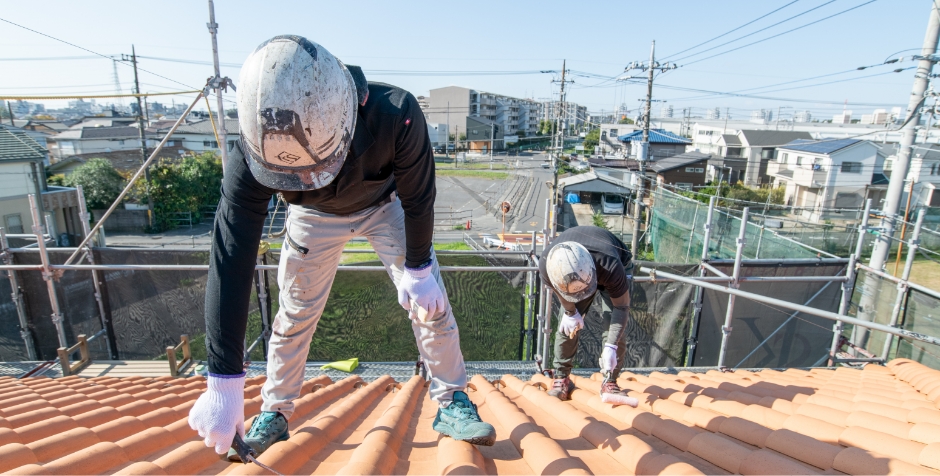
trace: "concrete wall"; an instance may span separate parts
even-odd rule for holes
[[[29,162],[22,162],[4,163],[0,162],[0,197],[7,197],[20,196],[36,192],[31,168]]]
[[[450,124],[450,133],[454,133],[459,125],[462,130],[464,128],[465,118],[470,112],[470,89],[456,86],[447,87],[430,90],[428,99],[429,109],[425,114],[428,123]],[[448,104],[451,112],[447,114]]]

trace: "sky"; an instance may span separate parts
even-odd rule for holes
[[[729,109],[732,119],[746,119],[754,109],[781,109],[784,119],[795,111],[810,110],[819,118],[841,111],[846,100],[857,118],[879,107],[906,106],[914,74],[911,61],[883,65],[884,60],[919,53],[926,30],[931,0],[678,0],[595,2],[529,1],[360,1],[353,2],[216,0],[215,7],[222,74],[238,83],[239,65],[260,42],[279,34],[298,34],[320,44],[344,62],[362,66],[370,80],[391,83],[422,96],[434,88],[455,85],[512,96],[544,99],[557,96],[563,59],[568,69],[567,100],[579,103],[593,113],[609,112],[621,103],[635,111],[646,92],[644,72],[623,70],[631,61],[648,61],[651,42],[656,41],[656,60],[674,62],[678,67],[656,76],[653,97],[672,106],[676,117],[687,107],[702,116],[707,108]],[[77,47],[108,56],[130,53],[134,44],[139,60],[141,88],[145,93],[199,89],[212,74],[211,58],[207,1],[196,0],[151,2],[98,0],[90,2],[52,0],[40,3],[0,0],[0,95],[106,94],[115,92],[113,62]],[[131,93],[133,72],[129,64],[117,64],[122,92]],[[162,102],[191,102],[193,94],[150,99]],[[64,40],[75,47],[14,25],[9,22]],[[225,108],[234,107],[235,94],[229,94]],[[720,95],[741,91],[754,97]],[[61,107],[64,103],[48,101],[47,106]],[[642,78],[616,81],[625,75]],[[860,72],[855,67],[877,65]],[[654,117],[662,105],[654,104]],[[780,34],[750,46],[744,45]]]

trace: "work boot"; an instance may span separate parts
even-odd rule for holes
[[[570,392],[576,387],[566,375],[564,378],[557,378],[553,380],[552,388],[546,393],[549,395],[557,398],[561,400],[566,401],[570,399]]]
[[[250,428],[246,433],[244,440],[246,444],[252,448],[257,456],[259,456],[276,442],[288,440],[289,436],[287,419],[279,412],[263,411],[254,419]],[[241,461],[234,449],[230,449],[227,456],[230,461]]]
[[[468,442],[475,445],[488,446],[494,445],[496,437],[495,430],[493,426],[481,420],[477,412],[477,407],[469,399],[466,393],[457,390],[453,395],[453,401],[445,408],[440,408],[431,427],[436,431],[455,440]]]

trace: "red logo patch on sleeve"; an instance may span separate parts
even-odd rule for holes
[[[409,117],[407,120],[406,118],[405,124],[406,126],[410,125],[411,120]]]

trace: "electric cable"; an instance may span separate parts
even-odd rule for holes
[[[747,26],[752,24],[785,8],[798,2],[800,0],[794,0],[786,4],[742,25],[710,39],[681,51],[663,57],[662,59],[664,60],[669,58],[686,52],[725,36]]]

